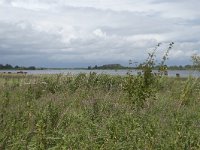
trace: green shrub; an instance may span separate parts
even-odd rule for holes
[[[160,78],[161,77],[163,76],[167,68],[166,67],[165,62],[167,59],[168,53],[169,51],[172,47],[174,43],[170,43],[168,48],[162,59],[161,63],[159,65],[159,76],[156,76],[153,72],[153,71],[155,64],[155,59],[156,55],[155,55],[157,50],[160,45],[159,43],[155,48],[152,53],[149,53],[149,55],[145,62],[141,65],[142,72],[143,73],[136,76],[134,76],[129,73],[128,74],[126,78],[124,86],[124,90],[127,92],[129,101],[131,101],[136,109],[142,108],[144,105],[148,100],[149,99],[155,99],[158,89],[157,89]]]

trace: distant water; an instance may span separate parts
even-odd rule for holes
[[[33,74],[37,75],[42,74],[63,74],[67,75],[68,74],[75,75],[80,73],[84,73],[89,74],[90,72],[94,72],[98,74],[102,74],[117,75],[126,75],[128,71],[129,70],[77,70],[70,69],[68,70],[25,70],[23,71],[28,73],[26,74]],[[175,74],[180,74],[180,77],[187,77],[191,75],[193,76],[200,77],[200,72],[187,70],[168,70],[168,76],[174,77],[177,75]],[[19,71],[15,70],[0,70],[0,72],[8,72],[15,73]],[[136,75],[139,70],[133,70],[132,69],[131,74]],[[154,72],[156,72],[155,70]]]

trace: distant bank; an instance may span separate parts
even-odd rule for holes
[[[66,75],[67,74],[76,75],[81,73],[85,73],[88,74],[92,72],[94,72],[98,74],[118,75],[126,75],[128,71],[127,69],[114,70],[112,69],[104,69],[106,70],[100,69],[91,70],[85,69],[66,69],[60,70],[62,69],[57,70],[51,69],[47,69],[45,70],[23,70],[20,72],[24,72],[25,74],[32,75],[52,74],[62,74]],[[176,77],[178,73],[180,77],[187,77],[191,75],[196,77],[200,77],[200,72],[196,71],[188,70],[168,70],[168,76],[172,77]],[[9,74],[17,74],[18,71],[19,73],[19,70],[0,70],[0,74],[8,73],[9,71]],[[135,69],[131,69],[131,74],[135,75],[139,74],[137,73],[142,71],[141,70]],[[154,72],[157,72],[157,70],[154,70]]]
[[[81,67],[65,68],[61,68],[57,67],[57,68],[46,67],[42,67],[28,66],[29,67],[21,66],[17,66],[19,65],[13,66],[9,64],[4,64],[6,65],[0,64],[0,70],[117,70],[134,69],[140,69],[142,65],[142,64],[137,65],[133,66],[132,64],[129,66],[124,66],[120,64],[108,64],[97,66],[99,65],[85,67]],[[180,66],[175,65],[173,66],[165,66],[169,69],[167,70],[193,70],[193,66],[191,65],[184,65],[186,66],[178,65]],[[159,66],[156,66],[152,69],[158,70],[159,68]]]

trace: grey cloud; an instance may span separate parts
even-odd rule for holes
[[[179,18],[172,16],[178,12],[178,17],[180,13],[186,6],[187,1],[184,0],[185,5],[181,5],[181,10],[178,6],[180,1],[176,0],[173,2],[170,1],[166,4],[163,0],[141,1],[137,0],[135,1],[129,0],[119,1],[88,1],[76,1],[66,0],[53,1],[43,0],[39,1],[27,0],[10,0],[9,3],[0,5],[0,58],[3,63],[16,63],[36,65],[49,65],[56,66],[75,65],[80,66],[99,63],[114,62],[126,63],[130,59],[134,59],[137,61],[143,61],[147,55],[149,48],[153,47],[159,42],[169,42],[173,41],[177,44],[170,53],[171,63],[180,62],[184,63],[185,59],[189,60],[190,54],[199,51],[200,27],[200,23],[197,12],[195,17],[188,19],[189,14],[184,18],[185,13]],[[195,5],[186,10],[192,13],[195,13],[189,9],[198,7]],[[173,5],[173,11],[168,13],[167,8],[171,11]],[[135,7],[141,6],[140,10]],[[162,6],[156,9],[155,6]],[[166,17],[169,13],[170,15]]]
[[[30,24],[26,23],[23,22],[23,24],[19,23],[15,24],[10,23],[0,22],[0,51],[1,55],[14,55],[19,54],[17,55],[24,54],[34,54],[47,53],[51,53],[51,50],[59,50],[67,47],[60,41],[61,37],[59,35],[51,34],[43,32],[39,32],[35,30],[34,29]]]

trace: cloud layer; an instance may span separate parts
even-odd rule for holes
[[[176,43],[172,51],[171,49],[169,63],[174,64],[186,64],[190,63],[190,55],[200,52],[200,11],[198,11],[200,4],[200,0],[175,0],[171,1],[157,0],[145,0],[141,1],[137,0],[63,0],[0,0],[0,63],[10,63],[14,65],[31,65],[53,67],[84,67],[91,65],[109,63],[119,63],[127,65],[129,59],[136,61],[141,61],[146,58],[148,50],[155,46],[159,42],[168,43],[172,41]],[[163,44],[162,48],[166,49],[167,45]],[[164,52],[160,50],[158,56]]]

